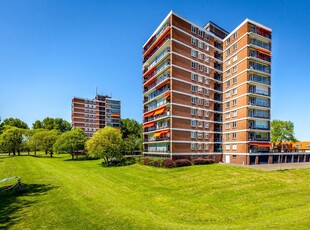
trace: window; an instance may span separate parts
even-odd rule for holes
[[[191,55],[194,57],[196,57],[196,55],[197,51],[192,49],[191,51]]]
[[[208,129],[209,127],[209,123],[207,122],[205,122],[205,128]]]
[[[230,129],[230,123],[226,123],[225,125],[225,129]]]
[[[196,69],[196,64],[197,63],[193,62],[192,61],[191,66],[193,69]]]
[[[191,143],[191,150],[196,150],[196,144],[195,143]]]
[[[204,134],[204,139],[207,139],[205,140],[209,139],[209,134],[207,133]]]
[[[210,58],[208,57],[207,56],[205,60],[208,64],[210,62]]]
[[[192,24],[191,28],[191,32],[196,34],[196,26],[195,28]]]
[[[210,40],[210,36],[207,34],[205,34],[205,38],[206,40]]]
[[[198,47],[202,49],[203,47],[203,42],[199,41],[198,42]]]
[[[232,133],[232,139],[236,139],[237,133]]]
[[[232,80],[232,84],[236,84],[237,82],[237,77],[234,77]]]
[[[238,32],[237,31],[232,35],[233,39],[236,39],[238,35]]]
[[[199,53],[198,56],[199,59],[202,60],[203,60],[203,53]]]
[[[226,45],[229,45],[230,43],[230,39],[229,37],[226,41]]]
[[[209,74],[209,67],[206,67],[205,70],[206,74]]]
[[[196,127],[196,120],[191,120],[191,125],[192,127]]]
[[[226,98],[230,97],[230,91],[229,91],[227,92],[226,93]]]
[[[233,121],[235,122],[232,122],[232,128],[236,128],[237,126],[237,122]]]
[[[229,79],[226,83],[226,88],[230,87],[230,82]]]
[[[198,101],[198,105],[203,105],[203,99],[199,98]]]
[[[229,140],[229,134],[226,134],[225,137],[226,140]]]
[[[196,115],[196,109],[191,109],[191,115]]]
[[[198,82],[201,83],[203,82],[203,77],[202,76],[198,76]]]
[[[193,97],[191,99],[192,104],[196,104],[196,99],[197,98]]]
[[[205,49],[208,53],[210,49],[210,46],[209,45],[205,45]]]
[[[226,146],[225,144],[226,148],[225,146],[226,150],[230,150],[230,144],[226,144]]]
[[[191,75],[191,80],[196,81],[196,77],[197,75],[193,73]]]
[[[208,108],[209,104],[209,100],[205,100],[205,106],[207,106]]]
[[[232,116],[235,117],[237,116],[237,110],[236,110],[232,112]]]
[[[211,84],[210,83],[208,78],[205,78],[205,84],[207,85]]]
[[[230,68],[227,72],[226,70],[226,77],[229,77],[230,75]]]
[[[225,104],[227,109],[228,108],[230,107],[230,102],[226,102]]]
[[[199,64],[198,65],[199,72],[200,70],[202,73],[203,69],[203,66]]]
[[[237,145],[235,144],[232,145],[232,150],[237,150]]]
[[[229,58],[226,62],[226,66],[229,66],[230,64],[230,60]]]
[[[202,87],[198,87],[198,93],[201,94],[203,93],[203,88]]]
[[[198,116],[203,116],[203,111],[202,110],[198,110]]]
[[[237,72],[237,65],[235,65],[232,69],[233,74],[234,73]]]
[[[233,88],[235,89],[232,89],[232,95],[238,94],[237,93],[237,88]]]
[[[232,102],[232,106],[236,106],[237,104],[237,99],[234,99]]]
[[[229,56],[230,54],[230,48],[226,50],[226,56]]]
[[[209,89],[205,89],[205,95],[208,96],[209,96]]]
[[[209,144],[204,144],[204,148],[205,150],[209,150]]]
[[[233,62],[237,61],[238,57],[237,55],[234,55],[232,59]]]
[[[191,43],[192,45],[196,45],[196,39],[192,37],[191,39]]]
[[[236,43],[234,44],[233,44],[232,48],[234,52],[237,48],[238,44]]]
[[[198,139],[202,139],[203,135],[200,131],[197,136],[198,136]]]
[[[207,111],[205,111],[205,117],[209,117],[209,112]]]
[[[225,114],[227,120],[228,119],[230,118],[230,113],[229,112]]]
[[[199,30],[198,31],[198,35],[202,37],[203,37],[203,31]]]
[[[202,144],[200,142],[198,145],[197,143],[198,150],[202,150]]]
[[[203,122],[202,121],[198,121],[198,126],[200,129],[203,125]]]
[[[191,138],[196,138],[196,133],[197,132],[193,131],[191,133]]]
[[[196,86],[194,85],[191,86],[191,91],[194,92],[196,92]]]

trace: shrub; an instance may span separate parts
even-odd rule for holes
[[[176,167],[191,166],[192,165],[191,161],[190,161],[186,159],[179,159],[174,161]]]
[[[142,159],[141,157],[140,163],[146,165],[150,165],[151,159],[152,158],[147,157],[143,157]]]
[[[168,168],[172,168],[175,167],[175,164],[173,160],[169,158],[165,159],[162,161],[162,167]]]
[[[209,158],[210,159],[206,159],[209,161],[209,164],[214,164],[216,162],[214,160]]]
[[[193,160],[192,161],[194,165],[199,165],[210,164],[209,161],[209,159],[201,158],[197,158]]]
[[[153,158],[153,160],[152,158],[150,163],[152,163],[149,165],[157,167],[161,167],[162,163],[162,159]]]

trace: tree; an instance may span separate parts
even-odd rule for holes
[[[16,151],[17,152],[19,156],[23,146],[23,135],[24,129],[19,128],[11,126],[6,126],[4,131],[1,135],[0,138],[1,147],[2,151],[5,151],[9,153],[13,153],[13,155],[16,155]]]
[[[4,126],[11,126],[23,129],[29,129],[28,125],[24,122],[21,120],[17,118],[8,118],[4,119],[2,123],[0,125],[0,133],[4,131],[4,129],[3,131]]]
[[[105,128],[101,129],[98,130],[86,143],[86,147],[88,151],[88,155],[92,157],[96,157],[103,158],[105,163],[107,166],[109,165],[111,160],[116,159],[120,160],[123,156],[121,152],[122,144],[122,139],[120,130],[110,127],[106,126]]]
[[[36,120],[32,125],[32,129],[42,129],[43,127],[43,125],[41,121],[40,120]]]
[[[32,143],[35,149],[35,151],[37,150],[41,150],[45,151],[46,154],[50,154],[50,155],[52,158],[54,153],[53,148],[53,146],[56,141],[60,135],[60,132],[57,130],[42,130],[35,132],[32,136],[30,141],[34,142]]]
[[[53,147],[55,152],[60,153],[70,153],[72,157],[73,160],[74,156],[78,157],[77,152],[84,149],[86,139],[85,134],[83,130],[79,128],[78,128],[70,130],[64,133],[58,138]]]
[[[135,151],[140,151],[142,148],[142,125],[133,119],[125,118],[127,119],[121,119],[121,131],[124,142],[123,151],[127,153],[131,153]]]
[[[46,132],[47,132],[47,130],[41,129],[33,129],[35,130],[31,130],[27,145],[28,145],[29,149],[35,152],[34,153],[36,156],[36,151],[40,150],[40,149],[43,145],[42,140],[43,142],[43,134],[39,133],[43,131]]]
[[[284,141],[289,142],[296,142],[297,140],[294,135],[294,123],[290,121],[274,120],[272,120],[271,123],[271,142],[275,144],[277,144],[281,143],[281,149],[283,152],[283,143]]]

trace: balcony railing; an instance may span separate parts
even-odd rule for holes
[[[214,74],[214,79],[222,81],[222,75],[221,75],[217,73]]]
[[[264,118],[269,119],[270,117],[269,113],[267,111],[266,113],[262,112],[256,112],[250,111],[249,113],[249,117]]]
[[[258,89],[254,87],[250,87],[249,90],[250,93],[261,95],[268,96],[270,96],[270,92],[267,90]]]
[[[144,93],[145,93],[149,91],[155,87],[157,87],[163,82],[170,77],[170,74],[166,73],[166,74],[161,75],[161,77],[158,77],[156,81],[150,85],[146,87],[145,86]]]
[[[218,64],[214,64],[214,68],[220,71],[222,71],[222,69],[223,69],[221,65]]]
[[[146,76],[148,77],[144,79],[143,83],[145,83],[149,81],[155,76],[165,69],[167,67],[170,65],[170,61],[169,59],[165,61],[162,64],[156,68],[153,65],[154,71],[150,71],[150,73],[149,74],[145,74],[144,72],[145,77]],[[153,68],[149,69],[151,70]]]
[[[252,74],[251,76],[250,74],[249,80],[254,82],[261,83],[265,84],[270,85],[270,81],[268,77],[264,77],[256,74]]]
[[[256,136],[252,137],[250,136],[248,140],[251,141],[270,141],[270,138],[268,137],[254,137]]]
[[[214,56],[215,58],[221,60],[222,62],[223,58],[222,55],[215,53]]]
[[[269,43],[266,43],[256,39],[251,39],[250,44],[252,44],[268,50],[271,50]]]
[[[215,137],[214,142],[222,142],[222,138],[216,138]]]
[[[268,130],[271,128],[268,126],[254,124],[253,126],[252,123],[249,127],[249,129],[257,129],[264,130]]]
[[[259,106],[264,107],[270,107],[270,103],[269,102],[261,101],[250,100],[249,103],[249,105]]]
[[[255,63],[251,62],[249,68],[255,70],[261,71],[266,73],[270,73],[270,69],[269,66],[261,65],[263,64]]]
[[[168,136],[164,136],[166,137],[154,137],[146,139],[144,139],[144,142],[150,142],[165,141],[169,141],[170,139],[170,137]]]
[[[148,149],[144,149],[144,152],[161,153],[166,153],[167,154],[171,152],[167,149],[156,149],[150,148]]]
[[[250,51],[250,57],[254,57],[265,61],[270,62],[271,60],[270,56],[260,53],[261,52]]]
[[[260,27],[252,25],[250,29],[250,33],[251,32],[255,33],[266,38],[271,39],[271,32],[264,29]]]
[[[214,42],[214,46],[219,49],[222,50],[223,50],[223,47],[220,43]]]
[[[147,97],[144,99],[144,103],[146,103],[159,96],[165,93],[170,90],[170,86],[168,85],[166,85],[152,93]]]

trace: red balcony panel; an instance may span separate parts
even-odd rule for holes
[[[157,39],[148,49],[143,55],[143,57],[144,57],[149,54],[156,45],[160,43],[158,42],[161,42],[168,33],[170,30],[170,26],[165,29],[165,30]]]

